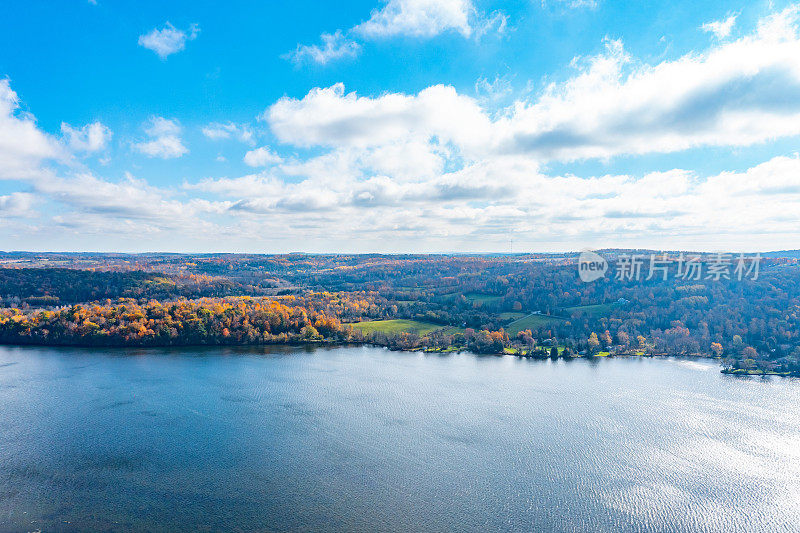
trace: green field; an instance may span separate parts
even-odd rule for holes
[[[535,314],[531,314],[512,322],[506,326],[505,330],[510,336],[514,336],[519,332],[528,329],[534,329],[562,319],[557,317]]]
[[[527,313],[517,312],[503,312],[498,315],[501,320],[515,320],[527,316]]]
[[[412,333],[422,336],[426,335],[434,331],[441,330],[448,334],[463,333],[463,329],[451,326],[444,326],[437,324],[427,322],[403,319],[394,319],[392,320],[385,320],[365,321],[352,324],[353,328],[361,331],[366,334],[376,332],[382,332],[387,334]]]
[[[477,293],[467,293],[463,296],[471,302],[475,303],[476,302],[482,304],[491,303],[496,301],[502,298],[501,296],[492,295]]]

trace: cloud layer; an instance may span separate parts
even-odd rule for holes
[[[551,82],[533,101],[518,101],[496,117],[489,114],[478,101],[447,86],[433,86],[414,95],[391,93],[371,98],[347,92],[342,84],[312,90],[302,99],[283,98],[264,113],[279,140],[301,146],[367,146],[413,138],[435,139],[448,143],[467,157],[498,155],[525,155],[540,161],[567,161],[635,154],[666,153],[707,146],[746,146],[800,133],[800,43],[797,30],[798,10],[793,8],[762,20],[755,33],[714,47],[703,53],[695,53],[654,65],[637,63],[625,50],[621,41],[608,40],[603,54],[575,60],[576,74],[561,82]]]
[[[575,249],[585,246],[646,246],[750,249],[800,247],[796,213],[800,212],[800,157],[792,153],[774,154],[743,169],[708,173],[682,168],[632,175],[621,173],[581,176],[552,172],[554,163],[672,153],[695,148],[719,147],[729,150],[800,136],[800,9],[793,7],[763,18],[753,30],[735,39],[722,27],[707,49],[651,64],[633,58],[620,40],[607,40],[601,54],[575,58],[567,73],[501,109],[491,109],[486,101],[442,83],[408,93],[358,94],[339,82],[266,103],[255,124],[227,121],[187,127],[187,141],[178,119],[152,116],[136,139],[117,142],[148,158],[172,159],[188,154],[194,132],[199,141],[214,146],[235,139],[241,174],[197,177],[160,186],[126,173],[114,180],[86,169],[87,153],[104,153],[113,134],[100,120],[79,127],[62,123],[60,136],[45,133],[30,114],[24,113],[9,80],[0,80],[0,178],[19,183],[19,191],[0,196],[0,218],[8,228],[25,231],[56,227],[77,235],[116,233],[127,239],[146,234],[167,244],[195,239],[208,245],[255,247],[270,241],[270,250],[287,251],[283,246],[328,251],[507,251],[510,238],[530,249]],[[466,2],[439,3],[437,24],[410,16],[407,10],[428,4],[389,2],[373,14],[356,33],[376,38],[381,30],[389,38],[413,22],[424,37],[443,30],[469,36],[471,7]]]

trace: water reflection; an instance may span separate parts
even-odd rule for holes
[[[704,360],[620,359],[556,361],[462,354],[399,353],[370,347],[323,349],[278,347],[165,350],[104,350],[0,348],[0,530],[264,530],[413,530],[674,531],[793,530],[800,519],[800,383],[796,380],[744,380],[722,375]]]

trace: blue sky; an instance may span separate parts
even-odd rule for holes
[[[411,0],[255,2],[74,2],[6,2],[0,29],[0,249],[59,250],[313,252],[509,251],[544,251],[616,246],[742,250],[800,248],[796,214],[800,212],[800,43],[798,7],[790,2],[613,2],[609,0]]]

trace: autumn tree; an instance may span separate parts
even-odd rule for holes
[[[596,353],[600,345],[600,342],[596,333],[592,332],[589,337],[588,340],[589,354],[593,354]]]
[[[721,357],[723,352],[723,348],[721,344],[717,342],[713,342],[710,347],[712,354],[716,357]]]

